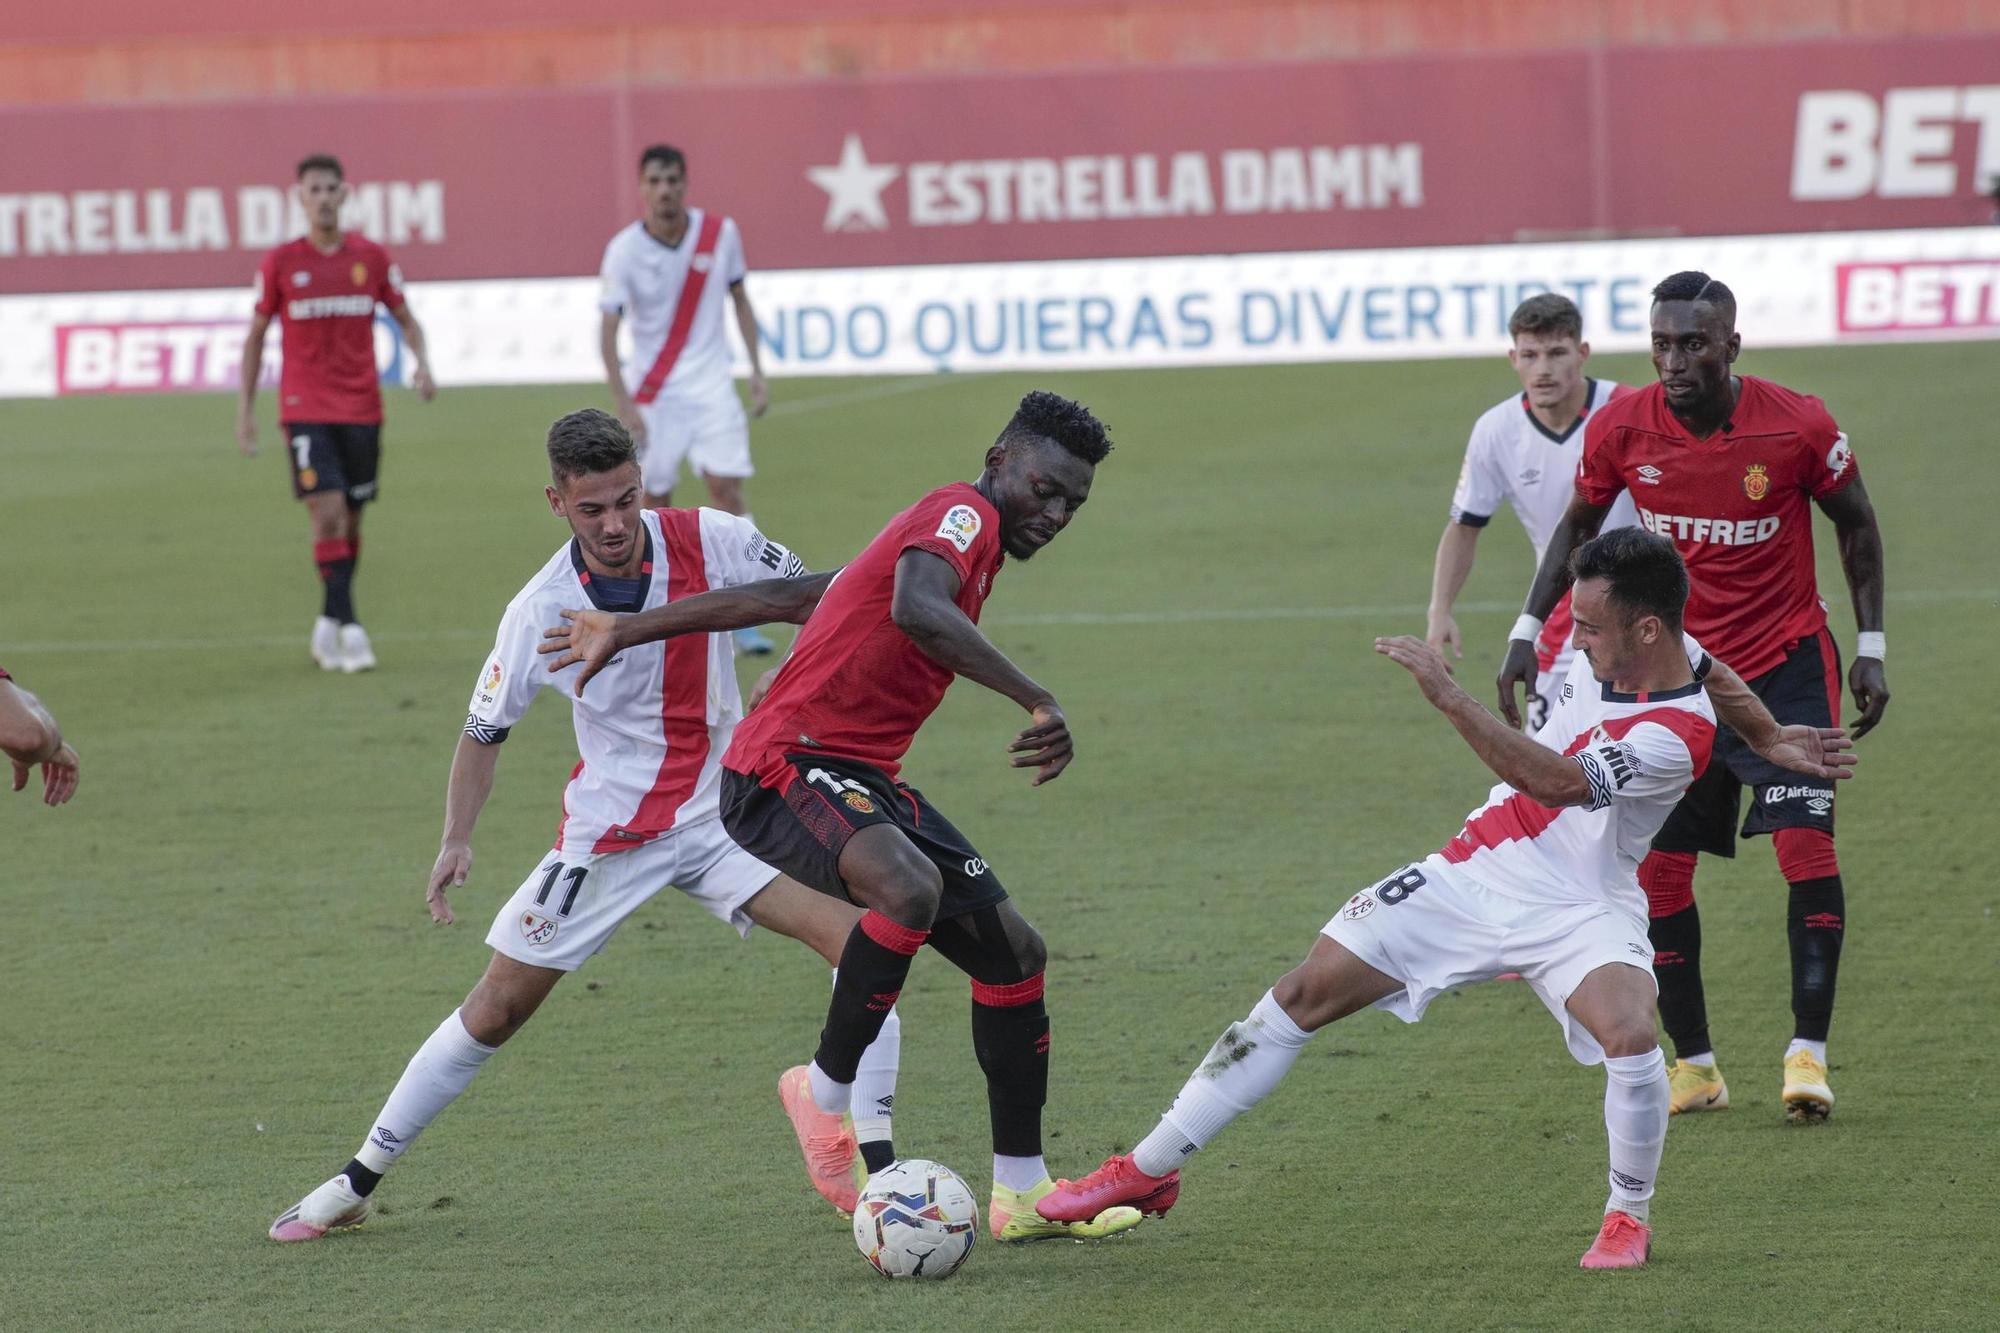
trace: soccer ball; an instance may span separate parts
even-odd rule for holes
[[[977,1235],[978,1209],[972,1192],[957,1174],[937,1162],[921,1159],[900,1160],[873,1174],[860,1194],[853,1218],[853,1235],[862,1256],[885,1278],[946,1278],[956,1271],[970,1254]]]

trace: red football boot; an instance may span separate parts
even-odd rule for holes
[[[1036,1211],[1045,1219],[1064,1223],[1087,1221],[1111,1208],[1123,1205],[1137,1208],[1143,1213],[1162,1217],[1177,1201],[1181,1178],[1178,1170],[1158,1178],[1141,1172],[1127,1155],[1115,1155],[1081,1180],[1058,1180],[1053,1192],[1036,1202]]]

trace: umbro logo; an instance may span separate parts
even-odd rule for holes
[[[386,1127],[378,1125],[373,1131],[372,1138],[378,1147],[389,1152],[397,1152],[403,1143],[400,1138]]]
[[[1636,471],[1640,480],[1649,484],[1658,485],[1663,474],[1661,470],[1649,464],[1640,466]]]

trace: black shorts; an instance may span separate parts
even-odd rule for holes
[[[296,499],[320,492],[344,492],[349,503],[358,506],[376,497],[380,456],[381,423],[280,423],[285,436]]]
[[[1734,730],[1718,724],[1709,766],[1685,793],[1651,843],[1655,850],[1733,856],[1743,787],[1752,788],[1752,803],[1740,826],[1745,838],[1788,828],[1819,829],[1831,835],[1834,828],[1834,783],[1784,769],[1755,754]],[[1781,725],[1833,726],[1838,713],[1841,685],[1841,661],[1829,630],[1825,628],[1796,644],[1777,667],[1747,683]]]
[[[852,900],[838,870],[839,855],[853,833],[872,824],[893,824],[938,868],[943,886],[937,920],[948,920],[1001,902],[1008,896],[990,867],[959,830],[916,791],[863,762],[802,753],[785,756],[795,773],[784,794],[762,785],[757,778],[723,769],[720,813],[727,833],[745,850],[790,877],[818,891]]]

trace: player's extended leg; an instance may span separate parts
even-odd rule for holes
[[[1694,852],[1654,850],[1639,864],[1638,880],[1649,897],[1649,938],[1655,950],[1654,973],[1658,989],[1657,1008],[1661,1023],[1674,1045],[1677,1060],[1670,1074],[1672,1114],[1728,1109],[1728,1091],[1717,1064],[1709,1033],[1701,969],[1701,928],[1692,886],[1698,858]]]
[[[1819,828],[1779,828],[1772,835],[1779,866],[1789,886],[1787,923],[1792,971],[1792,1007],[1796,1026],[1785,1056],[1781,1097],[1787,1122],[1802,1124],[1823,1121],[1831,1114],[1834,1099],[1828,1082],[1826,1049],[1846,919],[1844,890],[1831,833]]]
[[[892,1109],[900,1059],[900,1018],[892,1005],[876,1038],[862,1053],[854,1078],[851,1121],[821,1113],[811,1100],[808,1074],[804,1065],[785,1072],[780,1081],[780,1094],[797,1133],[808,1172],[816,1189],[838,1209],[851,1214],[865,1177],[895,1161],[892,1130]],[[757,925],[808,944],[836,968],[846,943],[862,913],[857,907],[780,876],[749,900],[744,909]]]
[[[1602,1047],[1607,1080],[1604,1113],[1609,1149],[1609,1195],[1599,1236],[1580,1261],[1584,1269],[1643,1267],[1650,1249],[1649,1205],[1666,1137],[1670,1095],[1668,1072],[1657,1040],[1654,979],[1639,967],[1613,962],[1590,971],[1569,998],[1565,1007]]]
[[[313,556],[323,584],[322,610],[314,628],[311,647],[313,658],[325,670],[340,670],[345,665],[338,641],[341,628],[355,620],[352,598],[354,560],[347,499],[343,488],[308,492],[301,498],[306,506],[313,539]]]
[[[1180,1165],[1224,1128],[1275,1089],[1313,1032],[1404,988],[1402,983],[1373,967],[1337,941],[1322,934],[1304,962],[1285,975],[1240,1022],[1232,1023],[1209,1051],[1153,1131],[1127,1155],[1115,1155],[1082,1180],[1062,1183],[1036,1206],[1043,1217],[1055,1220],[1085,1219],[1121,1203],[1162,1216],[1178,1198]]]
[[[274,1221],[268,1234],[278,1241],[313,1241],[336,1229],[359,1225],[371,1211],[370,1196],[382,1177],[426,1127],[465,1090],[486,1060],[527,1021],[565,973],[559,970],[525,964],[496,952],[486,971],[459,1008],[447,1016],[413,1056],[353,1159],[339,1172]]]

